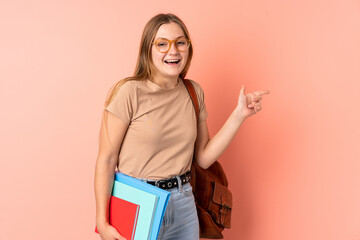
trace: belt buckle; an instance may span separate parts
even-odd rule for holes
[[[156,186],[162,189],[166,189],[167,185],[167,181],[165,180],[160,180],[156,181]]]
[[[163,189],[169,189],[174,187],[178,187],[178,182],[177,178],[170,178],[172,179],[167,179],[159,180],[155,181],[155,186],[160,188]],[[189,182],[190,178],[191,180],[191,175],[187,174],[184,174],[180,180],[181,183],[183,184]]]
[[[175,178],[175,182],[173,179],[168,179],[166,180],[162,180],[158,181],[158,186],[163,189],[169,189],[175,187],[177,187],[178,183],[177,185],[177,181]]]

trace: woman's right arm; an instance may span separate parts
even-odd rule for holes
[[[109,202],[113,185],[115,170],[118,160],[118,156],[120,147],[129,124],[125,123],[113,114],[107,111],[103,114],[107,116],[107,130],[105,123],[106,118],[104,116],[101,124],[100,135],[99,150],[95,168],[95,179],[94,183],[96,203],[96,225],[102,240],[126,239],[119,234],[117,230],[110,225],[109,226],[108,217]]]

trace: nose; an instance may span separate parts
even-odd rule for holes
[[[172,42],[170,46],[170,48],[168,52],[170,54],[174,54],[175,55],[179,53],[179,52],[176,47],[175,44],[177,43],[173,42]]]

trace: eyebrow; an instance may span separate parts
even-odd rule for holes
[[[162,37],[156,39],[164,39],[169,40],[169,39]],[[177,39],[182,37],[186,37],[184,36],[180,36],[176,38],[174,39]]]

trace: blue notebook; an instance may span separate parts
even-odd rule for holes
[[[157,207],[158,197],[155,195],[118,181],[114,181],[113,193],[111,194],[114,196],[135,204],[140,206],[135,232],[134,240],[146,240],[150,239],[152,230],[152,224],[154,219],[155,213]]]
[[[129,176],[119,172],[116,172],[115,176],[115,180],[131,186],[135,187],[139,189],[155,195],[159,197],[158,198],[156,209],[152,226],[151,236],[150,240],[156,240],[158,236],[161,225],[163,219],[170,195],[170,192],[167,191],[154,186],[144,182],[140,180]]]

